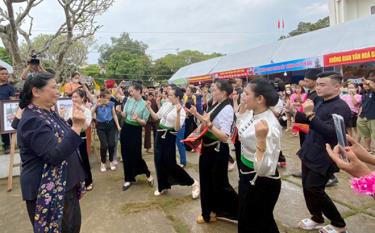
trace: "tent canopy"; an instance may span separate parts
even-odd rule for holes
[[[375,14],[362,18],[311,32],[281,40],[254,48],[241,52],[212,59],[183,67],[174,74],[169,81],[173,83],[177,80],[188,79],[192,77],[211,74],[219,72],[251,67],[255,67],[269,64],[283,62],[305,58],[317,57],[333,53],[353,50],[371,47],[375,47]]]

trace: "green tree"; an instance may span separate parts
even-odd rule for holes
[[[82,68],[82,73],[87,76],[92,76],[90,77],[98,78],[100,75],[100,67],[96,64],[92,64],[87,66],[86,66]]]
[[[5,48],[1,47],[0,48],[0,60],[2,60],[7,63],[10,64],[12,64],[12,60],[9,54],[6,50]]]
[[[111,37],[111,44],[106,44],[102,45],[99,49],[100,53],[99,64],[105,68],[107,78],[135,79],[139,79],[148,80],[151,74],[151,58],[146,54],[146,50],[148,46],[145,43],[131,39],[128,33],[122,33],[119,38]]]
[[[153,75],[155,76],[155,80],[168,79],[178,70],[182,67],[187,65],[217,57],[222,56],[222,54],[216,53],[209,54],[205,54],[201,52],[193,50],[185,50],[175,54],[169,54],[155,61],[153,69]]]
[[[290,32],[289,33],[287,36],[283,36],[278,39],[284,39],[290,37],[295,36],[306,33],[312,31],[318,30],[327,27],[329,27],[330,23],[329,22],[329,17],[324,17],[326,18],[320,19],[315,23],[307,22],[299,22],[297,29],[294,30]]]
[[[71,73],[78,69],[82,66],[86,64],[89,46],[93,44],[93,37],[83,38],[74,42],[72,46],[69,47],[63,59],[64,66],[61,72],[61,76],[63,80],[70,76]],[[39,56],[45,68],[54,69],[57,67],[60,54],[61,45],[65,42],[65,38],[60,36],[50,42],[53,35],[44,34],[40,34],[31,40],[31,45],[36,51],[40,51],[44,47],[46,43],[51,43],[48,49],[41,54]],[[25,43],[21,45],[21,57],[25,60],[30,56],[28,50],[28,45]]]

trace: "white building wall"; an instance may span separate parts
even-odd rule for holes
[[[331,26],[362,17],[367,16],[371,14],[371,7],[375,7],[375,0],[329,0],[328,7],[329,5],[330,18],[330,22]]]

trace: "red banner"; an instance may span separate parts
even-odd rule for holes
[[[324,55],[324,67],[339,65],[358,63],[370,62],[375,61],[375,47],[371,47],[369,48],[355,50],[344,52],[328,54],[329,55]]]
[[[199,76],[193,77],[188,80],[190,84],[202,82],[212,81],[212,77],[209,75],[205,75],[203,76]]]
[[[228,71],[216,73],[215,76],[220,79],[224,79],[235,78],[248,76],[250,74],[250,70],[247,68],[243,69],[240,69]]]

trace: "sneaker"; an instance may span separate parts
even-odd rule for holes
[[[199,198],[200,194],[200,187],[199,183],[195,180],[192,186],[192,199],[194,199],[194,200],[198,198]]]
[[[125,191],[131,187],[132,183],[130,182],[126,182],[123,184],[122,191]]]
[[[319,233],[348,233],[346,229],[346,227],[342,228],[338,228],[333,226],[329,224],[329,225],[324,226],[324,227],[319,230]]]
[[[118,161],[117,160],[113,160],[113,163],[112,161],[113,165],[117,166],[118,165]]]
[[[105,163],[101,163],[100,170],[102,172],[106,172],[107,171],[106,166],[106,164]]]
[[[307,218],[302,220],[298,223],[298,227],[305,230],[315,230],[320,229],[324,227],[323,223],[318,223],[309,218]]]
[[[159,196],[167,194],[168,190],[167,189],[163,189],[163,190],[159,192],[160,191],[156,190],[155,189],[154,196]]]
[[[178,164],[181,168],[185,168],[186,166],[186,164]]]
[[[112,162],[110,162],[110,167],[111,171],[115,171],[116,169],[116,167],[114,163]]]
[[[150,175],[147,179],[148,184],[152,187],[154,184],[154,178]]]
[[[228,171],[231,171],[235,169],[236,165],[236,161],[232,162],[234,163],[228,162]]]
[[[86,187],[86,191],[92,191],[93,189],[93,184],[91,184]]]
[[[205,221],[202,215],[200,215],[198,216],[196,221],[198,224],[202,224],[207,223],[215,222],[217,221],[216,214],[211,213],[210,216],[210,220],[207,222]]]
[[[328,180],[328,181],[326,185],[326,187],[332,187],[337,185],[338,183],[338,179],[334,176],[332,177]]]

